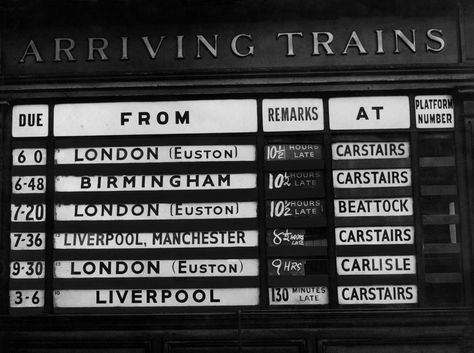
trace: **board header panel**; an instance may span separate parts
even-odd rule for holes
[[[452,96],[448,95],[422,95],[420,96],[415,96],[415,106],[416,124],[417,128],[454,128],[454,105]]]
[[[323,130],[324,126],[323,115],[323,99],[316,99],[300,98],[298,99],[264,99],[262,103],[263,125],[263,130],[268,132],[291,131],[316,131]]]
[[[355,97],[333,98],[329,99],[329,121],[331,130],[359,130],[372,129],[376,130],[385,129],[405,129],[410,127],[410,119],[409,100],[407,96],[393,96],[391,97]]]
[[[453,17],[391,17],[306,21],[290,21],[242,23],[177,24],[127,27],[113,26],[70,26],[56,27],[50,24],[47,28],[6,28],[5,52],[5,71],[7,76],[90,76],[120,74],[153,74],[176,73],[182,74],[232,72],[254,72],[278,69],[283,71],[332,67],[372,66],[454,64],[459,62],[457,18]]]
[[[67,104],[56,105],[54,109],[54,136],[60,136],[129,135],[176,134],[217,133],[257,132],[257,106],[255,100],[213,100],[209,101],[150,102],[85,103]]]

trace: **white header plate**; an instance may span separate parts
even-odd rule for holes
[[[258,232],[255,230],[240,230],[236,231],[207,231],[173,232],[137,233],[54,233],[54,249],[136,249],[149,248],[153,249],[166,248],[203,248],[210,247],[214,248],[219,247],[256,247],[258,244]]]
[[[229,133],[246,132],[257,132],[257,107],[256,100],[243,99],[241,100],[216,100],[161,102],[136,102],[59,104],[54,107],[54,136],[87,136],[110,135],[138,135],[171,134]]]
[[[379,286],[350,286],[338,287],[338,298],[339,304],[351,304],[355,305],[358,304],[412,304],[417,303],[417,285],[381,285]]]
[[[116,307],[180,307],[225,306],[258,305],[259,301],[259,288],[218,288],[212,289],[204,288],[202,289],[113,289],[91,290],[54,290],[54,307],[61,308],[83,308]]]
[[[48,136],[48,123],[49,119],[48,114],[48,105],[18,105],[13,107],[12,112],[12,137],[43,137]]]
[[[419,96],[415,96],[415,104],[416,128],[454,128],[454,105],[452,96],[448,95],[421,95]]]
[[[267,132],[300,131],[319,131],[324,129],[323,99],[301,98],[299,99],[264,99],[262,103],[263,117],[263,130]]]
[[[376,130],[383,129],[404,129],[410,127],[410,119],[409,100],[407,96],[383,96],[381,97],[355,97],[333,98],[329,98],[329,121],[331,130],[355,130],[372,129]]]

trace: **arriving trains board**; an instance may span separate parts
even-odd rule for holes
[[[197,310],[227,308],[269,308],[371,306],[417,306],[428,284],[425,268],[420,275],[420,262],[428,253],[417,235],[434,225],[447,226],[451,241],[456,243],[459,204],[453,193],[457,187],[451,178],[433,177],[429,171],[454,168],[456,155],[446,150],[425,148],[434,141],[439,145],[456,139],[454,97],[443,92],[433,95],[408,93],[380,96],[222,99],[161,101],[79,102],[49,102],[15,105],[11,113],[10,274],[10,312],[16,314],[45,313],[45,302],[51,302],[53,313],[158,312],[174,309]]]

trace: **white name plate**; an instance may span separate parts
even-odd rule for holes
[[[417,285],[381,285],[379,286],[348,286],[338,287],[338,300],[339,304],[347,304],[351,305],[364,304],[413,304],[417,303]]]
[[[411,186],[411,169],[364,169],[362,170],[333,170],[333,183],[335,188],[375,188],[398,187],[406,187]]]
[[[256,188],[256,174],[198,174],[164,175],[122,175],[106,176],[102,175],[86,176],[59,176],[55,178],[55,191],[60,192],[74,192],[119,191],[156,191],[179,190],[202,190],[235,189],[249,189]]]
[[[40,279],[44,278],[45,272],[45,261],[10,261],[10,279]]]
[[[55,204],[55,220],[60,221],[99,221],[122,220],[153,220],[208,219],[249,218],[255,218],[257,214],[257,202],[224,202],[220,203],[158,203],[136,204],[71,204],[67,205]]]
[[[333,160],[352,160],[375,159],[390,159],[409,158],[409,142],[393,142],[346,142],[336,143],[332,144],[332,152]]]
[[[258,276],[258,260],[254,259],[205,259],[201,260],[191,259],[181,260],[101,260],[71,261],[63,260],[54,262],[54,276],[57,278],[114,278],[175,277],[221,277],[244,276]]]
[[[46,175],[35,175],[33,176],[12,176],[11,184],[12,190],[11,188],[13,194],[40,194],[46,192]]]
[[[44,306],[44,290],[34,289],[28,289],[24,290],[9,290],[9,308],[39,308]]]
[[[23,233],[12,232],[10,235],[10,249],[14,251],[17,250],[45,250],[45,232]]]
[[[221,162],[244,161],[256,161],[256,150],[254,145],[203,145],[199,146],[189,145],[183,145],[181,146],[141,146],[107,147],[64,148],[55,149],[55,164],[113,164],[136,163],[173,163],[196,162]]]
[[[11,216],[11,222],[44,222],[46,218],[46,204],[10,204]]]
[[[12,162],[13,166],[29,166],[46,165],[46,149],[42,148],[19,148],[12,151]]]
[[[416,274],[416,263],[415,256],[365,256],[357,257],[337,257],[336,259],[338,275],[387,275],[410,274]]]
[[[298,131],[319,131],[324,129],[323,99],[310,98],[299,98],[297,99],[264,99],[262,103],[263,126],[263,130],[267,132]]]
[[[410,197],[404,197],[400,198],[388,198],[366,199],[334,199],[335,213],[335,217],[362,217],[385,216],[408,216],[413,215],[413,199]]]
[[[329,122],[331,130],[357,130],[372,129],[376,130],[383,129],[404,129],[410,127],[410,119],[409,100],[407,96],[391,96],[389,97],[355,97],[333,98],[329,98]]]
[[[454,105],[452,96],[448,95],[421,95],[419,96],[415,96],[415,104],[416,128],[454,128]]]
[[[393,245],[414,244],[414,233],[415,231],[413,226],[385,226],[383,227],[336,227],[335,229],[336,245],[340,246],[349,245]]]
[[[54,107],[54,136],[86,136],[109,135],[136,135],[224,133],[257,132],[257,107],[256,100],[246,99],[239,100],[215,100],[160,102],[136,102],[59,104]]]
[[[258,246],[258,232],[255,230],[248,230],[228,231],[205,231],[183,232],[166,232],[144,233],[54,233],[54,249],[135,249],[150,248],[154,249],[167,248],[203,248],[210,247],[214,248],[219,247],[254,247]]]
[[[217,288],[213,289],[205,288],[198,288],[194,289],[113,289],[91,290],[54,290],[54,307],[61,308],[81,308],[126,307],[178,307],[229,306],[258,305],[259,301],[259,288]]]
[[[48,136],[48,119],[49,121],[48,112],[48,105],[15,105],[12,110],[12,137],[43,137]]]
[[[319,287],[287,287],[269,288],[269,299],[270,305],[327,305],[329,302],[328,288],[323,286]]]

